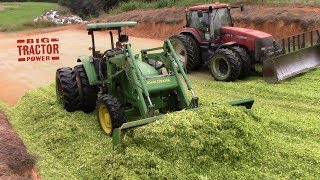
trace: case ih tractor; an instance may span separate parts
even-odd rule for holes
[[[240,8],[243,12],[243,6],[229,6],[228,4],[216,3],[217,4],[195,6],[188,9],[186,13],[186,24],[180,34],[176,35],[170,37],[172,44],[184,67],[188,71],[196,70],[200,68],[204,65],[209,67],[211,73],[215,80],[222,81],[233,81],[241,77],[245,77],[253,70],[255,64],[263,64],[263,74],[266,81],[272,83],[287,78],[316,67],[320,65],[320,58],[318,45],[313,43],[313,35],[311,31],[310,38],[306,38],[305,34],[287,38],[289,41],[283,40],[279,43],[268,33],[250,29],[235,27],[230,12],[231,8]],[[307,47],[307,43],[311,43],[311,47]],[[312,56],[307,59],[306,56]],[[284,42],[288,42],[286,46]],[[319,39],[319,32],[317,32]]]

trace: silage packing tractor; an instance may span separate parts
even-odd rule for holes
[[[180,34],[170,37],[173,46],[185,69],[190,71],[200,69],[202,66],[209,67],[211,73],[215,80],[222,81],[233,81],[246,76],[255,70],[255,65],[259,64],[263,65],[262,69],[264,78],[267,82],[274,83],[320,66],[319,31],[306,33],[277,41],[268,33],[250,29],[235,27],[230,12],[234,8],[240,8],[243,12],[243,6],[232,6],[222,3],[217,3],[209,5],[203,5],[190,7],[186,12],[186,24]]]
[[[116,22],[112,23],[100,23],[87,25],[88,34],[92,37],[92,56],[80,56],[77,61],[82,63],[73,68],[59,68],[56,73],[56,90],[58,99],[63,105],[66,110],[71,112],[80,109],[86,112],[90,112],[96,109],[98,118],[103,131],[107,134],[113,136],[113,143],[116,144],[120,142],[122,134],[126,130],[152,122],[158,119],[164,114],[185,109],[193,110],[198,108],[198,99],[169,40],[165,40],[162,47],[141,50],[139,54],[133,52],[131,45],[128,41],[128,36],[121,34],[121,27],[136,26],[137,22]],[[109,31],[111,42],[111,48],[102,53],[96,51],[94,31]],[[249,98],[228,102],[230,105],[243,105],[250,109],[254,101]],[[118,35],[118,41],[115,48],[113,33],[116,31]],[[184,82],[190,93],[190,101],[184,89]]]

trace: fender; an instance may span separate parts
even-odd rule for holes
[[[197,40],[200,44],[202,41],[200,34],[197,32],[199,31],[197,31],[193,28],[183,28],[183,30],[179,33],[182,34],[191,34],[196,40],[197,38]]]
[[[228,42],[226,43],[225,43],[213,46],[213,47],[215,50],[216,51],[222,48],[229,47],[234,45],[238,43],[236,42]]]
[[[90,61],[92,61],[90,56],[79,56],[77,60],[77,62],[82,62],[83,65],[85,69],[89,82],[90,85],[97,85],[99,82],[97,78],[97,74],[93,63]]]

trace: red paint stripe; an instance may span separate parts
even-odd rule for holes
[[[59,41],[59,38],[51,38],[51,42],[55,42]]]
[[[17,43],[25,43],[25,40],[17,40]]]
[[[59,57],[52,57],[52,60],[59,60]]]
[[[18,60],[19,62],[24,61],[25,61],[25,58],[18,58]]]

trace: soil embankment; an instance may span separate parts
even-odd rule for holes
[[[35,159],[28,153],[26,148],[22,141],[18,136],[5,116],[1,111],[0,113],[0,179],[40,179],[37,174],[34,170]]]
[[[276,38],[282,38],[304,32],[320,28],[320,7],[308,5],[309,6],[303,5],[273,6],[267,5],[246,5],[243,12],[238,9],[232,9],[231,13],[234,19],[235,26],[260,30],[271,34]],[[138,37],[163,39],[167,38],[171,35],[178,33],[185,24],[185,8],[165,8],[167,9],[162,9],[142,11],[137,10],[123,13],[120,14],[99,19],[98,22],[125,21],[139,21],[140,26],[128,29],[129,34],[134,35]]]

